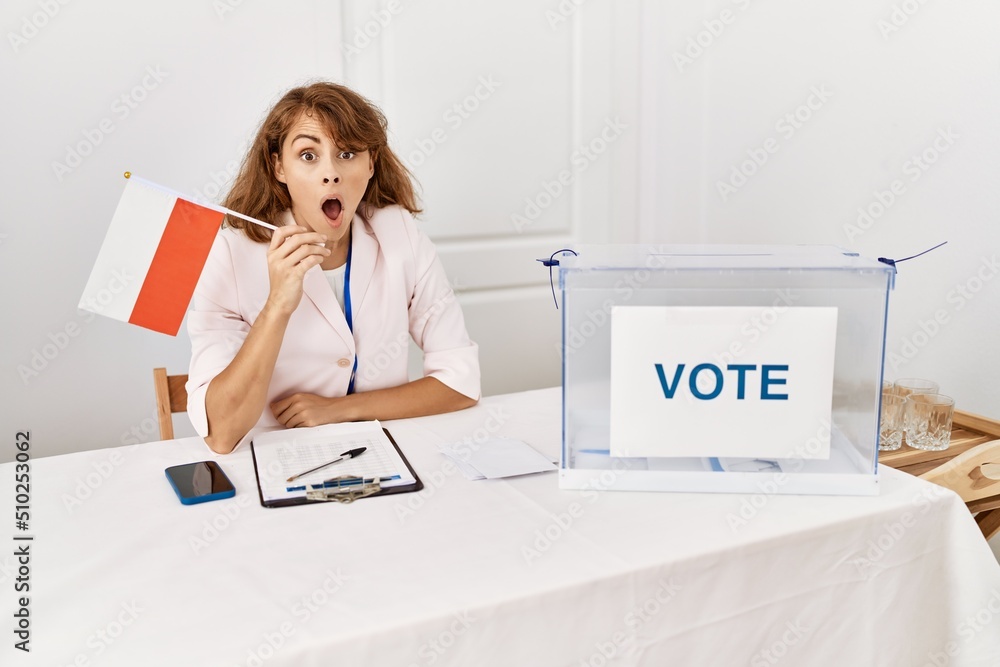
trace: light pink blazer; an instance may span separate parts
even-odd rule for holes
[[[319,266],[309,270],[304,279],[302,300],[288,323],[268,391],[266,405],[255,427],[278,427],[269,404],[299,391],[330,397],[346,395],[355,355],[359,358],[354,391],[363,392],[408,383],[407,360],[410,336],[424,352],[424,374],[473,399],[481,397],[478,346],[469,339],[462,313],[431,241],[416,225],[409,212],[395,205],[377,210],[366,220],[358,213],[352,223],[352,263],[350,279],[354,331],[352,335],[334,292]],[[192,356],[187,384],[189,416],[199,436],[208,436],[205,400],[208,384],[233,360],[270,293],[266,257],[268,244],[253,242],[237,230],[223,228],[217,236],[196,289],[187,321],[192,345]],[[291,213],[286,211],[283,224],[293,224]]]

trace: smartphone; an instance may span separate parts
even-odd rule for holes
[[[204,461],[169,467],[164,471],[181,503],[187,505],[233,497],[236,489],[217,463],[213,461]]]

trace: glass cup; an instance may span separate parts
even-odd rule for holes
[[[929,451],[940,451],[948,448],[953,424],[954,402],[950,397],[934,393],[926,394],[911,394],[905,398],[904,413],[904,427],[907,444],[911,447]]]
[[[906,398],[893,392],[890,385],[888,390],[883,389],[880,410],[881,416],[880,420],[879,451],[894,451],[900,449],[902,445],[904,422],[904,406]]]
[[[939,386],[936,382],[929,380],[917,378],[905,378],[894,381],[893,389],[895,393],[904,397],[914,394],[937,394],[939,391]]]

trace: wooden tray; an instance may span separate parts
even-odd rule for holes
[[[900,450],[879,452],[879,463],[918,476],[928,473],[958,456],[977,446],[1000,438],[1000,421],[995,420],[960,410],[955,410],[950,447],[946,450],[937,452],[914,449],[904,445]],[[1000,529],[1000,482],[995,494],[966,503],[971,512],[977,515],[976,519],[985,536],[989,537]]]

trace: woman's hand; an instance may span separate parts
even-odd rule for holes
[[[327,398],[308,393],[297,393],[271,404],[271,409],[278,422],[288,428],[317,426],[325,424],[352,421],[352,417],[348,413],[346,409],[346,397],[338,398]]]
[[[214,452],[229,453],[253,426],[267,406],[268,390],[289,319],[301,300],[304,274],[313,267],[320,264],[331,252],[322,245],[326,240],[324,236],[300,226],[283,226],[274,231],[267,253],[267,260],[270,289],[267,301],[254,322],[232,361],[210,382],[205,394],[205,407],[209,430],[205,441]]]
[[[359,421],[402,419],[437,414],[465,409],[476,405],[478,400],[466,396],[452,389],[436,378],[425,377],[396,387],[356,393],[341,397],[327,398],[309,393],[294,394],[271,404],[271,410],[278,422],[288,428],[316,426],[326,424]]]
[[[325,236],[308,230],[301,226],[281,226],[273,233],[267,254],[267,259],[270,287],[268,305],[285,314],[291,314],[298,305],[302,297],[304,276],[309,269],[320,264],[332,252],[322,245],[327,240]]]

